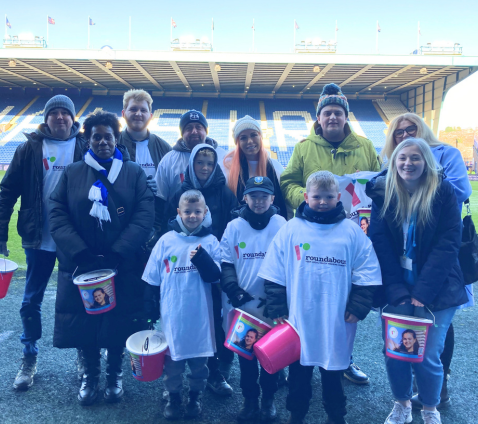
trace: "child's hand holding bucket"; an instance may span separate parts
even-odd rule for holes
[[[288,316],[283,316],[281,317],[275,318],[273,321],[274,326],[281,324],[285,324],[287,319],[288,319]]]

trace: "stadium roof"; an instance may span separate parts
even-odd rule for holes
[[[478,57],[450,56],[402,55],[275,54],[241,53],[140,51],[118,50],[64,50],[15,48],[0,50],[0,87],[34,87],[91,89],[98,94],[118,94],[132,88],[141,88],[151,91],[156,95],[177,96],[193,96],[307,98],[317,98],[324,84],[332,82],[339,84],[348,96],[360,95],[365,98],[376,98],[396,95],[439,79],[465,70],[478,71]]]

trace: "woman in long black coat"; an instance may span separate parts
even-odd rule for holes
[[[85,371],[78,399],[83,406],[94,402],[99,394],[98,382],[101,370],[100,363],[100,348],[108,348],[106,376],[105,400],[114,402],[123,396],[121,363],[126,339],[132,334],[145,328],[146,324],[143,314],[143,295],[145,284],[141,279],[143,265],[136,255],[139,248],[148,238],[152,230],[154,218],[154,195],[147,187],[145,174],[139,165],[130,161],[127,150],[116,144],[120,126],[116,115],[101,111],[87,117],[84,123],[85,134],[90,146],[84,160],[67,167],[51,197],[50,229],[57,248],[59,263],[58,283],[55,314],[54,346],[60,348],[79,348],[83,352]],[[73,282],[74,278],[83,273],[101,269],[117,269],[115,280],[116,306],[105,313],[94,315],[87,314],[77,286]]]

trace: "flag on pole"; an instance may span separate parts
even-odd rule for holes
[[[7,17],[6,18],[6,26],[11,29],[12,28],[10,23]]]
[[[52,25],[55,25],[55,20],[49,16],[48,17],[48,23]]]
[[[379,24],[377,20],[377,32],[381,32],[381,29]]]
[[[89,18],[89,24],[90,26],[95,25],[96,25],[95,22],[94,24],[91,18]]]
[[[253,22],[252,29],[255,30],[254,23],[254,19]]]
[[[418,22],[418,35],[421,35],[420,22]]]
[[[294,20],[295,25],[295,29],[299,29],[299,27],[298,23]]]
[[[336,32],[340,29],[338,29],[337,21],[336,24],[335,30]]]
[[[172,27],[176,28],[177,26],[177,25],[174,20],[174,19],[171,18],[171,23]]]
[[[214,30],[214,22],[212,17],[212,30]]]

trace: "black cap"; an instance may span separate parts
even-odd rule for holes
[[[207,132],[208,127],[208,123],[205,117],[201,112],[194,110],[189,110],[189,111],[185,113],[181,116],[179,126],[181,135],[182,135],[185,127],[191,122],[197,122],[201,124],[206,130]]]
[[[246,184],[245,189],[243,193],[245,195],[252,192],[257,191],[261,191],[274,196],[274,186],[271,180],[267,177],[263,177],[257,176],[259,177],[253,177],[248,180]]]

